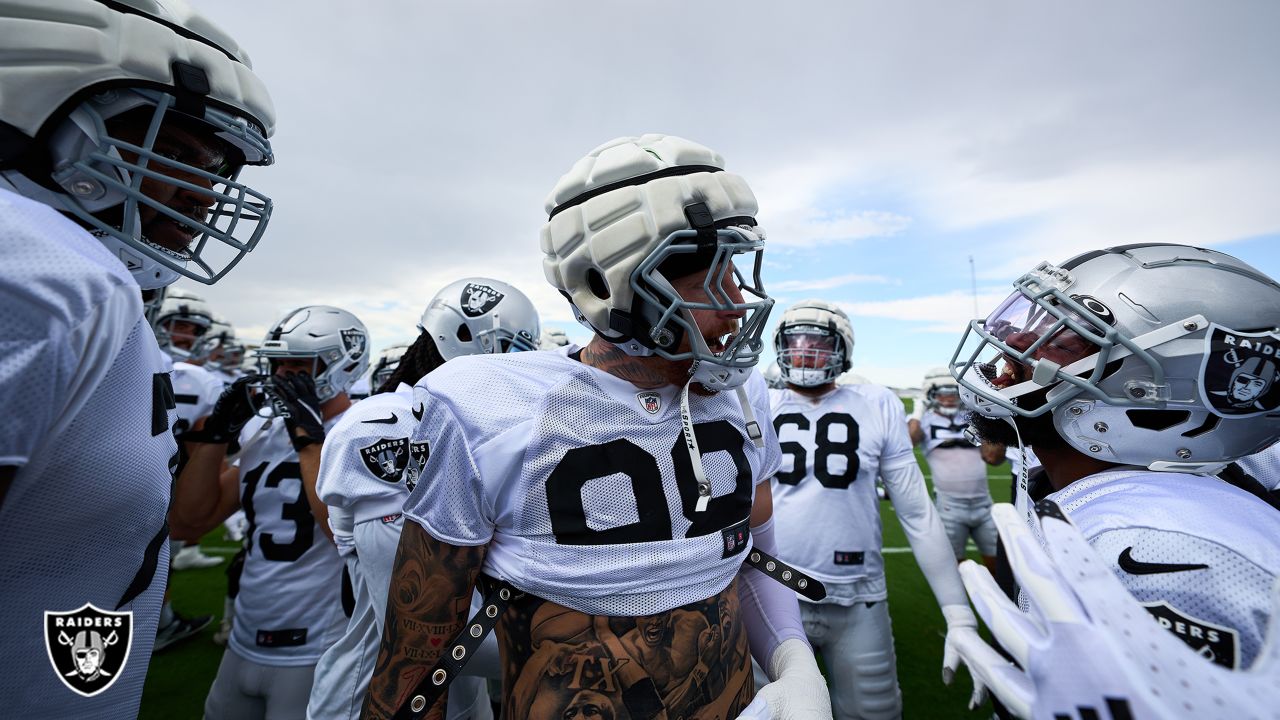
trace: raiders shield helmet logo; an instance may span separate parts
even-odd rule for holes
[[[1205,659],[1230,669],[1235,669],[1240,665],[1238,634],[1234,629],[1221,626],[1181,613],[1165,602],[1142,605],[1159,625],[1175,635]]]
[[[1210,323],[1206,337],[1206,344],[1201,366],[1200,389],[1202,399],[1208,409],[1218,416],[1228,418],[1245,418],[1276,411],[1280,406],[1280,352],[1280,336],[1273,333],[1242,333]]]
[[[346,350],[351,356],[353,360],[357,360],[363,356],[367,349],[367,335],[362,331],[357,328],[352,327],[340,331],[341,339]]]
[[[409,463],[405,470],[406,488],[412,492],[418,481],[429,456],[429,443],[425,442],[409,442]]]
[[[481,283],[467,283],[462,292],[460,300],[460,306],[464,314],[468,317],[478,317],[489,312],[505,297],[504,293],[500,292],[488,285]]]
[[[657,414],[661,408],[661,394],[651,391],[637,393],[637,399],[642,409],[651,415]]]
[[[404,473],[409,460],[409,438],[381,439],[366,447],[360,449],[360,455],[365,465],[374,476],[389,483],[398,483]]]
[[[87,603],[79,609],[68,612],[45,612],[45,642],[48,655],[54,671],[69,689],[83,697],[92,697],[106,691],[119,678],[127,662],[131,647],[133,623],[132,612],[108,612]]]

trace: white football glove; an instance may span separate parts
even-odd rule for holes
[[[947,621],[947,630],[944,642],[944,650],[942,672],[942,680],[945,685],[951,685],[954,680],[957,668],[963,659],[958,647],[964,637],[968,643],[983,642],[977,632],[977,620],[968,605],[947,605],[940,608]],[[969,709],[974,709],[983,703],[986,698],[985,688],[976,673],[972,673],[974,686],[969,703]]]
[[[768,672],[773,681],[761,688],[753,700],[738,716],[738,720],[831,720],[832,716],[829,691],[818,667],[811,648],[803,641],[793,638],[784,641],[776,648],[770,658]]]
[[[984,568],[970,561],[961,565],[961,575],[978,612],[999,643],[1017,660],[1017,667],[975,636],[956,637],[956,648],[973,673],[1016,715],[1037,720],[1064,717],[1138,718],[1142,720],[1191,717],[1211,720],[1280,719],[1280,580],[1273,588],[1273,607],[1267,641],[1250,671],[1231,671],[1210,662],[1158,625],[1126,589],[1079,532],[1059,514],[1040,517],[1039,524],[1049,550],[1041,546],[1024,519],[1010,504],[997,504],[992,513],[1017,580],[1031,601],[1032,614],[1023,613],[1007,598]]]

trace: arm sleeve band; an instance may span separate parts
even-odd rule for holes
[[[912,464],[882,471],[881,475],[888,491],[896,514],[906,534],[916,560],[940,606],[955,605],[967,605],[967,597],[949,541],[935,508],[929,497],[924,479],[918,465]]]
[[[800,620],[798,600],[794,592],[779,582],[744,564],[741,574],[740,594],[742,618],[752,656],[761,667],[768,668],[774,652],[783,641],[797,638],[808,647],[808,641]],[[753,546],[771,555],[778,556],[774,531],[774,521],[772,517],[760,526],[751,528]]]

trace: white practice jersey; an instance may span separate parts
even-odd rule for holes
[[[412,413],[413,390],[402,383],[396,392],[374,395],[348,409],[327,436],[322,449],[322,462],[317,487],[318,496],[327,506],[344,510],[338,517],[350,517],[353,524],[399,514],[416,482],[427,453],[426,443],[414,443],[410,437],[419,423]],[[340,529],[334,525],[335,535]]]
[[[425,470],[404,511],[441,542],[467,546],[489,544],[483,571],[535,595],[588,614],[635,616],[658,613],[719,594],[736,577],[751,539],[747,527],[756,484],[774,475],[779,461],[776,439],[767,423],[762,423],[763,447],[757,447],[747,436],[743,411],[736,392],[689,396],[691,415],[712,497],[706,510],[697,511],[698,486],[681,431],[680,387],[646,390],[574,360],[570,346],[553,351],[459,357],[436,369],[415,386],[413,412],[424,418],[410,440],[429,445]],[[744,386],[757,419],[769,418],[767,387],[755,373]]]
[[[981,456],[981,450],[966,439],[964,432],[968,425],[962,412],[948,417],[928,409],[919,417],[920,427],[924,434],[923,445],[925,457],[930,469],[933,486],[936,491],[955,498],[978,499],[989,496],[986,465]]]
[[[341,634],[347,619],[339,600],[343,561],[313,516],[303,484],[299,462],[282,420],[272,419],[272,427],[249,443],[265,420],[255,417],[241,432],[241,442],[246,444],[239,461],[241,504],[249,521],[246,543],[247,554],[235,604],[235,620],[228,646],[242,657],[269,666],[311,666]],[[336,423],[340,415],[325,422],[326,432]]]
[[[901,400],[885,387],[868,384],[838,386],[833,391],[815,399],[787,389],[770,391],[774,426],[784,458],[772,484],[774,514],[780,558],[825,582],[846,584],[865,579],[883,579],[881,525],[875,481],[883,472],[916,463]]]
[[[1209,659],[1230,668],[1248,667],[1256,656],[1269,626],[1271,584],[1280,573],[1280,514],[1257,498],[1214,477],[1129,469],[1105,472],[1086,477],[1049,496],[1054,499],[1130,591],[1160,623]]]
[[[221,383],[224,387],[231,384],[242,375],[239,371],[231,372],[224,369],[213,367],[206,368],[211,375]]]
[[[1280,441],[1261,452],[1241,458],[1235,461],[1245,473],[1253,477],[1267,488],[1273,491],[1280,491]]]
[[[203,367],[181,361],[173,362],[172,379],[178,416],[176,435],[180,436],[192,427],[201,418],[208,416],[222,391],[223,383]]]
[[[126,268],[96,239],[48,207],[0,189],[0,439],[0,465],[17,468],[0,508],[0,639],[4,660],[0,681],[0,716],[28,718],[66,717],[131,718],[136,716],[153,644],[168,568],[167,513],[177,449],[171,430],[175,418],[170,381],[150,327],[143,318],[140,291]],[[73,650],[80,633],[100,632],[102,671],[86,675],[74,665]],[[46,613],[74,613],[88,605],[107,613],[129,613],[129,618],[100,618],[96,626]]]

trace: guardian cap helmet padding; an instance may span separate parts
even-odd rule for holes
[[[290,312],[269,331],[257,353],[258,359],[267,361],[292,358],[309,358],[314,360],[312,376],[315,382],[318,398],[324,402],[348,390],[369,366],[369,336],[365,325],[350,312],[332,306],[314,305],[300,308]]]
[[[774,347],[782,379],[786,383],[802,387],[814,387],[833,382],[851,366],[851,354],[854,343],[854,333],[846,313],[835,304],[820,300],[806,300],[794,304],[786,310],[774,333]]]
[[[1057,266],[1043,263],[1014,283],[1016,291],[984,320],[973,320],[949,366],[967,406],[986,417],[1032,417],[1050,413],[1058,434],[1079,452],[1105,461],[1173,471],[1212,472],[1228,461],[1260,451],[1280,438],[1280,381],[1274,359],[1280,351],[1280,285],[1252,267],[1222,252],[1170,244],[1137,244],[1086,253]],[[1258,370],[1261,381],[1246,397],[1232,387],[1240,375]]]
[[[570,301],[580,322],[630,355],[657,355],[672,360],[694,360],[690,378],[715,391],[743,384],[763,351],[761,336],[773,302],[764,291],[760,275],[764,233],[755,225],[756,200],[743,178],[725,171],[722,156],[701,145],[673,136],[650,134],[616,139],[594,149],[559,180],[545,203],[550,218],[542,231],[543,268],[548,281]],[[744,312],[740,328],[719,353],[712,351],[693,319],[692,310]],[[705,272],[706,302],[692,302],[680,297],[670,281],[693,272]],[[725,295],[724,286],[731,279],[750,298],[740,303]],[[687,352],[678,349],[686,334],[691,346]],[[750,255],[747,262],[734,266],[738,255]]]
[[[523,351],[539,349],[540,327],[538,314],[531,301],[520,291],[507,283],[487,278],[473,277],[456,281],[446,286],[436,294],[422,314],[418,329],[431,334],[440,354],[446,361],[464,355]]]
[[[242,165],[268,165],[274,162],[269,140],[275,120],[271,99],[237,42],[182,0],[59,0],[0,0],[0,99],[0,184],[70,215],[87,227],[128,267],[143,290],[163,287],[182,275],[209,285],[218,280],[258,243],[271,212],[271,200],[236,180]],[[211,170],[155,149],[160,128],[177,125],[219,139],[226,148],[225,164]],[[203,222],[146,196],[139,188],[146,177],[207,198],[211,207]],[[138,210],[144,206],[195,232],[187,249],[172,250],[143,237]],[[147,128],[141,144],[112,136],[108,124],[130,112]]]

